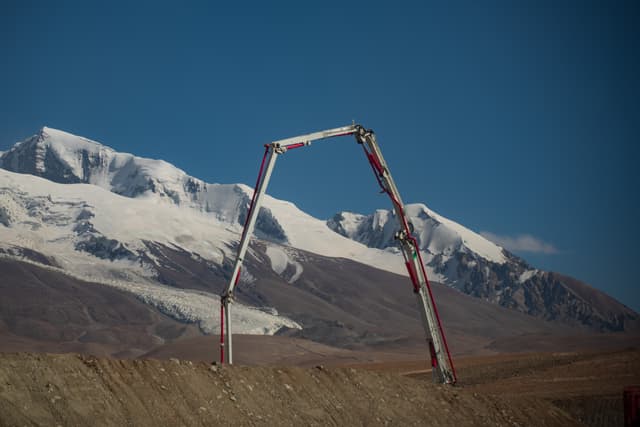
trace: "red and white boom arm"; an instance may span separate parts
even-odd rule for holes
[[[405,212],[402,200],[377,143],[374,133],[358,125],[351,125],[273,142],[265,145],[265,150],[252,199],[247,216],[230,282],[221,296],[220,359],[221,363],[233,363],[230,303],[233,299],[233,294],[241,276],[241,268],[256,221],[277,157],[289,150],[309,145],[311,141],[346,135],[354,135],[357,142],[361,144],[378,182],[382,189],[391,199],[396,216],[400,224],[400,229],[395,235],[399,242],[418,303],[430,350],[434,381],[452,384],[456,383],[456,376],[452,361],[420,252],[416,238],[412,234],[412,226]]]
[[[347,126],[276,141],[265,145],[265,150],[254,191],[245,222],[243,231],[238,249],[237,256],[230,281],[221,297],[220,328],[220,363],[233,363],[231,318],[230,305],[233,299],[234,290],[240,280],[241,268],[258,215],[277,157],[290,149],[299,148],[309,144],[313,141],[333,137],[354,134],[355,126]]]
[[[432,371],[434,375],[434,381],[453,384],[457,381],[455,371],[429,281],[427,276],[417,240],[413,235],[413,227],[405,211],[401,197],[377,143],[374,132],[359,126],[355,138],[363,147],[366,156],[381,188],[391,198],[396,217],[400,225],[400,229],[395,236],[399,243],[418,303],[431,354]]]

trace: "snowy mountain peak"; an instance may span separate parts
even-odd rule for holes
[[[414,222],[415,232],[419,237],[420,241],[429,242],[435,245],[433,249],[436,253],[440,250],[436,246],[444,244],[444,246],[459,249],[463,247],[475,253],[488,260],[502,265],[507,259],[504,254],[503,248],[465,227],[436,213],[423,204],[419,203],[417,204],[409,204],[405,206],[406,213],[412,218],[417,218]],[[425,226],[429,223],[434,224],[435,231],[429,230]],[[418,226],[422,226],[422,230],[418,230]]]
[[[83,150],[88,151],[97,151],[103,149],[110,151],[114,151],[113,149],[93,140],[66,132],[62,130],[44,126],[38,134],[39,139],[48,141],[52,144],[64,149],[69,152],[74,151],[79,151]]]
[[[104,146],[97,142],[59,130],[45,126],[36,134],[24,141],[16,144],[8,151],[2,155],[3,163],[3,168],[20,173],[29,173],[47,178],[54,181],[64,183],[90,182],[91,163],[98,163],[102,159],[110,157],[114,152],[111,148]]]
[[[506,261],[503,249],[479,235],[455,222],[442,217],[422,204],[405,204],[405,210],[414,228],[414,234],[418,240],[420,248],[428,255],[434,256],[439,255],[449,257],[453,254],[460,251],[473,253],[493,263],[502,264]],[[385,249],[397,246],[394,236],[399,227],[393,211],[380,209],[369,215],[365,215],[343,212],[337,214],[327,222],[328,227],[344,236],[360,242],[370,247]]]
[[[118,152],[98,142],[45,126],[39,133],[24,141],[15,145],[2,155],[2,167],[11,171],[36,175],[60,183],[87,183],[96,185],[121,195],[132,197],[153,193],[177,204],[187,201],[190,197],[182,197],[184,192],[192,192],[204,185],[201,181],[187,176],[185,172],[164,161],[137,157],[131,154]]]
[[[0,156],[0,166],[9,171],[34,175],[59,183],[68,184],[83,183],[92,184],[125,197],[148,199],[157,203],[183,206],[211,214],[217,219],[236,227],[244,223],[253,190],[244,184],[209,184],[188,175],[180,169],[165,161],[138,157],[128,153],[120,153],[98,142],[49,127],[43,127],[37,134],[17,144]],[[258,219],[257,232],[260,237],[282,243],[288,242],[280,225],[267,208],[262,208]]]

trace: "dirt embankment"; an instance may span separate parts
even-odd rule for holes
[[[566,413],[545,399],[507,395],[489,395],[474,389],[434,385],[427,381],[405,377],[392,372],[347,368],[339,368],[212,367],[204,363],[177,361],[96,359],[92,357],[69,355],[0,354],[0,425],[134,425],[138,426],[177,425],[429,425],[451,426],[504,425],[576,425]]]
[[[543,400],[563,410],[582,425],[593,427],[618,426],[624,424],[623,415],[623,391],[626,386],[640,385],[640,350],[630,348],[625,350],[601,352],[568,352],[501,354],[488,356],[457,358],[456,363],[460,387],[482,395],[505,396]],[[425,362],[398,361],[394,363],[361,364],[360,366],[378,370],[391,371],[417,379],[428,380],[431,376]]]

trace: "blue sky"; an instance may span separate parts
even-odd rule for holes
[[[3,1],[0,7],[0,151],[47,125],[98,140],[118,150],[166,160],[209,182],[254,182],[263,142],[355,122],[374,129],[406,202],[423,202],[438,212],[510,247],[534,266],[570,274],[612,294],[626,304],[640,311],[635,251],[640,239],[637,169],[640,119],[639,13],[636,2],[541,1],[531,2],[266,2],[226,4],[215,2],[91,2]],[[365,213],[387,206],[356,143],[346,137],[289,153],[279,162],[269,193],[291,201],[315,216],[325,218],[342,209]]]

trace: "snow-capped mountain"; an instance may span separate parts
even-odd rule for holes
[[[217,295],[227,279],[241,227],[246,216],[253,189],[243,184],[208,184],[165,162],[117,152],[97,142],[46,127],[37,134],[0,155],[0,200],[0,251],[13,257],[35,252],[49,258],[52,265],[78,277],[125,288],[177,318],[199,322],[202,330],[215,331],[217,324],[211,307],[217,305]],[[419,204],[406,206],[422,249],[430,278],[500,305],[540,317],[587,325],[598,329],[621,330],[636,313],[619,307],[612,311],[597,304],[578,285],[570,286],[560,276],[531,269],[526,263],[481,236]],[[282,327],[301,328],[302,314],[293,320],[281,316],[264,301],[264,295],[250,290],[270,275],[292,285],[313,286],[309,291],[319,295],[318,278],[310,280],[308,274],[323,257],[344,258],[394,273],[405,274],[402,261],[394,242],[395,220],[389,211],[380,210],[369,216],[341,212],[328,221],[313,218],[291,203],[267,196],[258,219],[256,234],[264,243],[253,245],[243,277],[245,303],[261,306],[261,311],[244,306],[246,330],[273,333]]]
[[[137,295],[140,299],[179,320],[198,323],[202,331],[215,332],[219,328],[212,309],[219,301],[218,295],[185,289],[178,289],[157,283],[157,269],[167,261],[153,251],[157,244],[178,245],[182,239],[187,240],[194,258],[198,252],[208,253],[208,262],[222,267],[224,259],[231,255],[235,235],[213,217],[209,217],[168,205],[159,209],[154,203],[119,196],[96,186],[84,184],[62,185],[35,176],[18,174],[0,170],[0,254],[41,262],[34,254],[44,254],[48,266],[79,278],[126,290]],[[295,322],[278,316],[275,310],[259,310],[240,304],[236,310],[241,321],[240,331],[247,333],[274,333],[282,327],[300,328]],[[189,230],[194,234],[185,233],[183,229]],[[247,282],[251,277],[242,277]]]
[[[538,273],[521,260],[494,243],[455,222],[441,216],[429,209],[423,204],[406,204],[405,209],[427,266],[435,279],[465,292],[490,299],[502,305],[506,305],[504,288],[494,293],[482,292],[478,287],[493,288],[497,279],[503,286],[505,280],[512,282],[520,282],[525,278],[529,279]],[[342,235],[371,247],[394,252],[398,251],[394,235],[398,227],[394,211],[380,209],[369,215],[340,212],[327,221],[328,227]]]
[[[40,132],[27,140],[15,145],[0,158],[0,167],[10,171],[38,176],[57,183],[87,183],[131,199],[148,201],[161,206],[160,211],[166,206],[177,207],[182,212],[205,214],[206,222],[211,216],[224,226],[238,233],[246,217],[253,190],[244,184],[208,184],[161,160],[147,159],[117,152],[99,143],[61,131],[45,127]],[[297,208],[294,204],[267,196],[260,212],[256,226],[257,237],[327,256],[343,257],[370,264],[392,272],[403,273],[403,267],[382,250],[372,250],[363,245],[337,235],[328,228],[324,221],[314,218]],[[123,236],[135,235],[148,228],[140,223],[129,226]],[[149,239],[155,236],[141,237]]]
[[[503,265],[509,259],[503,248],[455,222],[441,216],[429,209],[423,204],[406,204],[405,211],[410,218],[414,234],[419,242],[420,249],[432,257],[439,255],[448,259],[458,252],[472,253],[488,261]],[[397,221],[394,217],[394,211],[380,209],[369,215],[365,215],[343,212],[337,214],[327,222],[328,226],[339,234],[365,244],[370,247],[384,249],[397,247],[394,236],[398,228]]]
[[[540,317],[572,323],[579,323],[610,330],[625,330],[625,318],[607,312],[606,306],[614,300],[608,296],[606,303],[602,304],[584,296],[595,290],[580,282],[558,274],[533,269],[524,261],[480,235],[432,211],[423,204],[407,204],[405,209],[409,217],[431,277],[470,295],[484,299],[509,308]],[[397,251],[394,236],[397,227],[393,212],[389,210],[378,210],[369,215],[340,212],[327,221],[327,225],[337,233],[373,248],[384,249],[393,252]]]
[[[227,185],[207,184],[162,160],[146,159],[126,153],[120,153],[97,142],[44,126],[39,133],[22,142],[18,143],[0,157],[0,167],[10,171],[38,176],[63,184],[80,183],[92,184],[117,194],[132,198],[153,198],[159,202],[189,207],[214,213],[220,220],[232,223],[241,222],[246,215],[249,189],[239,185]],[[267,211],[263,209],[257,229],[267,233],[274,239],[283,239],[282,233]]]

